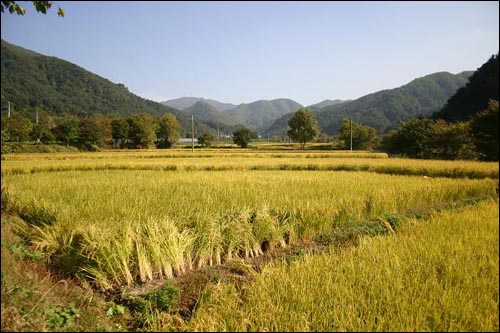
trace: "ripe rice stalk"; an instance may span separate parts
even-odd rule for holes
[[[253,248],[254,253],[261,254],[265,251],[271,250],[277,244],[284,244],[283,234],[277,219],[271,215],[268,206],[264,204],[260,209],[253,212],[249,221],[252,225],[252,229],[255,240]]]
[[[238,211],[223,215],[218,219],[222,225],[223,251],[227,260],[229,260],[235,257],[243,257],[248,258],[252,251],[252,247],[255,242],[252,230],[252,227],[248,220],[249,216],[248,211],[244,210],[239,212]]]
[[[172,267],[172,274],[176,275],[180,275],[192,268],[191,259],[191,253],[194,240],[191,230],[187,229],[180,232],[178,228],[171,219],[165,219],[160,221],[156,220],[153,222],[157,227],[157,235],[161,238],[157,241],[162,256],[162,260],[164,267]]]
[[[141,238],[139,234],[135,234],[133,239],[136,252],[137,267],[139,275],[140,281],[143,282],[149,281],[153,279],[153,272],[148,252],[148,249],[144,245],[142,241],[142,236]]]
[[[138,236],[146,249],[147,249],[151,264],[151,268],[156,278],[156,274],[160,278],[165,277],[169,278],[173,276],[173,267],[162,249],[163,237],[166,237],[156,222],[157,221],[149,220],[141,225],[141,229]]]
[[[223,248],[223,242],[221,226],[219,222],[212,216],[195,216],[193,223],[193,230],[195,237],[193,248],[194,258],[197,263],[197,267],[200,268],[205,265],[213,266],[214,263],[220,265],[221,263]]]
[[[496,196],[497,181],[488,179],[452,179],[378,175],[360,172],[306,171],[249,171],[191,172],[177,171],[169,175],[159,171],[88,171],[10,175],[2,177],[20,208],[35,202],[58,215],[53,224],[41,223],[37,229],[21,224],[17,228],[31,241],[36,240],[54,262],[64,257],[69,264],[71,251],[76,251],[75,270],[91,275],[92,269],[97,269],[102,273],[93,277],[102,280],[101,287],[125,285],[139,281],[182,274],[193,267],[218,264],[229,258],[261,255],[264,240],[269,248],[314,238],[345,222],[365,220],[372,215],[401,213],[409,209],[454,202],[472,197]]]
[[[134,282],[134,275],[132,272],[134,269],[133,260],[135,253],[134,244],[130,226],[126,225],[115,232],[106,232],[106,230],[101,230],[92,225],[87,226],[82,232],[84,241],[81,251],[86,258],[88,263],[81,269],[89,274],[92,274],[99,270],[100,274],[96,275],[93,280],[103,285],[108,285],[110,281],[114,281],[114,283],[120,285],[124,284],[129,285]],[[106,276],[102,283],[99,281]]]

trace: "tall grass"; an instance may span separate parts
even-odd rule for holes
[[[103,290],[142,281],[180,275],[192,268],[218,264],[231,258],[257,256],[267,251],[300,241],[308,241],[335,228],[340,229],[348,222],[370,219],[385,214],[395,214],[411,208],[458,201],[472,197],[494,196],[496,184],[493,180],[448,179],[379,175],[364,172],[298,171],[267,172],[263,171],[177,172],[168,174],[154,171],[101,171],[83,172],[65,172],[6,175],[2,177],[2,191],[8,191],[9,206],[31,218],[18,226],[18,232],[47,254],[50,261],[69,274],[79,274],[91,279]],[[47,216],[52,218],[46,223]]]
[[[290,265],[284,263],[274,263],[264,268],[253,283],[241,289],[232,284],[218,285],[207,291],[190,321],[180,328],[187,331],[396,331],[499,331],[499,253],[499,238],[498,200],[454,211],[436,214],[428,221],[409,219],[402,224],[395,235],[363,239],[358,247],[341,250],[333,248],[331,253],[320,255],[307,255]],[[157,331],[172,329],[172,318],[166,315],[155,321]]]

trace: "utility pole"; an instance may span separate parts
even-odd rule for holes
[[[10,101],[8,101],[8,118],[10,118],[11,114],[11,110]]]
[[[194,153],[194,115],[192,115],[192,153]]]
[[[352,144],[352,119],[350,119],[350,151],[352,152],[353,149]]]

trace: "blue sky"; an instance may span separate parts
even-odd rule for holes
[[[25,16],[3,13],[1,17],[1,37],[6,41],[44,54],[67,60],[116,83],[123,83],[132,92],[143,97],[159,101],[185,96],[204,97],[237,104],[250,102],[260,99],[290,98],[306,106],[327,99],[354,99],[376,91],[398,87],[418,77],[441,71],[455,73],[478,68],[499,50],[499,2],[231,2],[104,2],[58,2],[66,14],[63,19],[56,15],[57,7],[51,9],[47,15],[36,13],[30,2],[21,2],[27,11]]]

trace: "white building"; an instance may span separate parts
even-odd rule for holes
[[[192,138],[178,138],[180,139],[176,142],[179,143],[190,143],[192,142]],[[194,138],[194,142],[197,143],[198,143],[198,142],[197,138]]]

